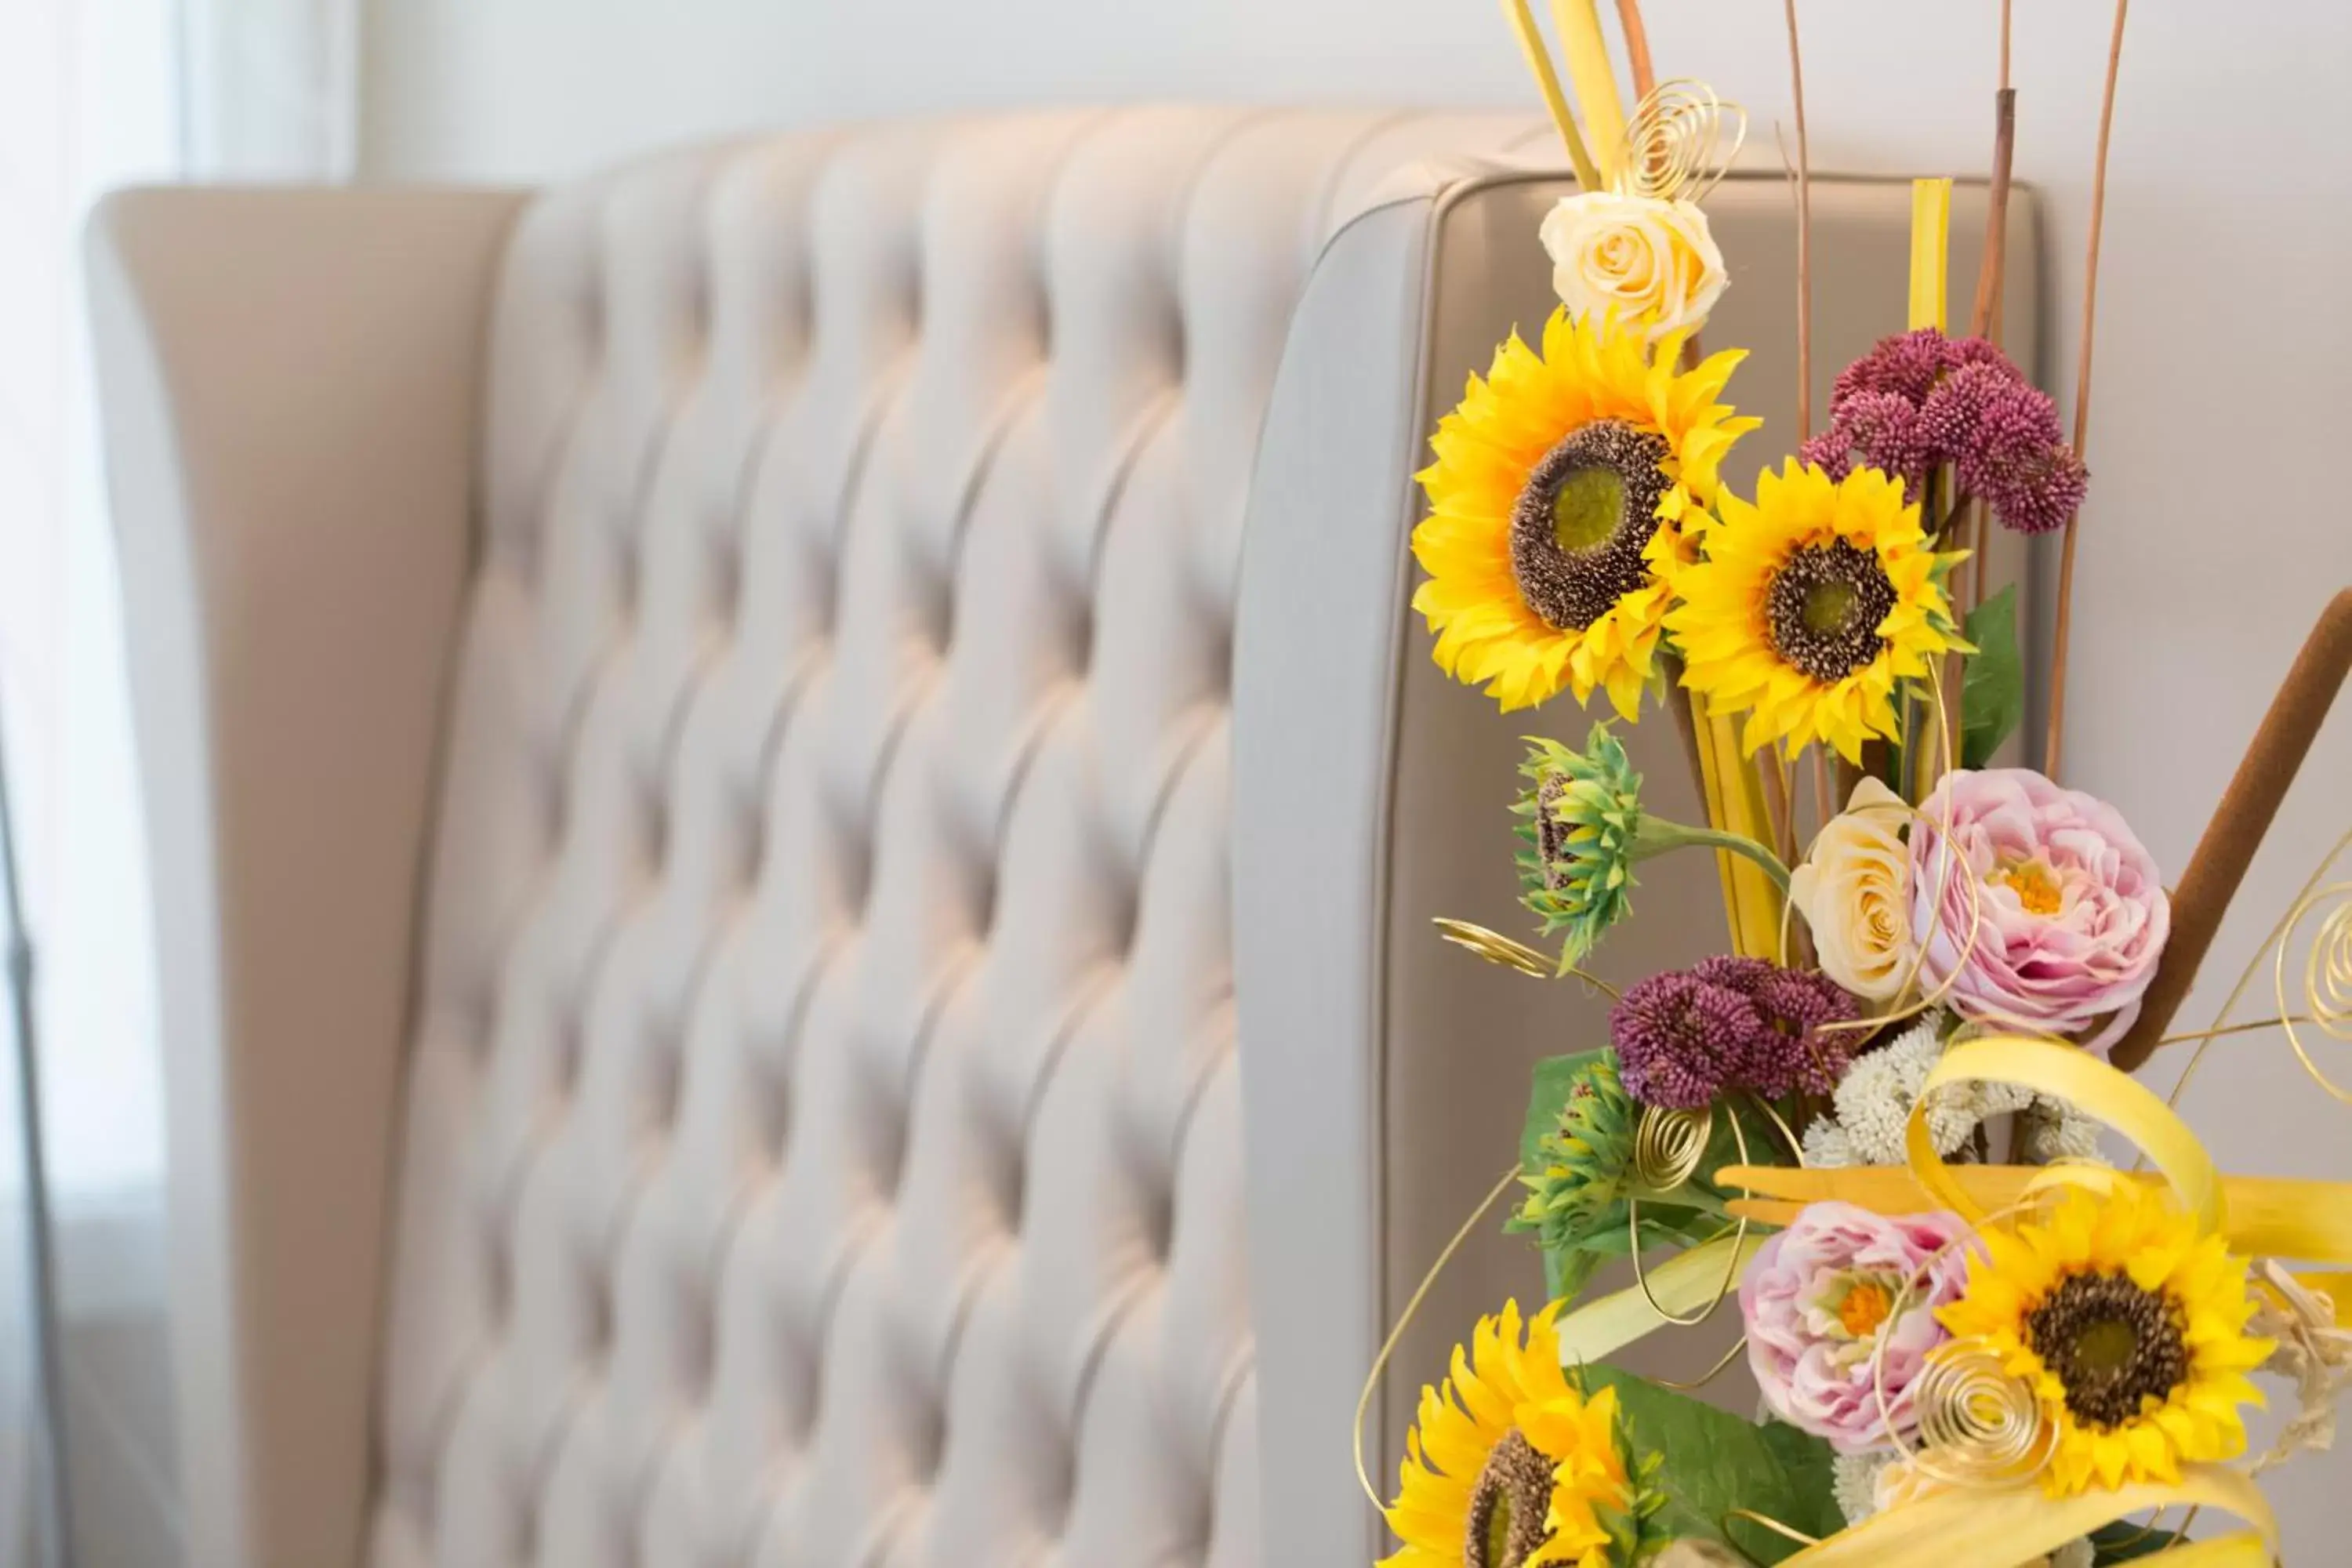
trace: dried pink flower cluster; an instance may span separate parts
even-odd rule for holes
[[[1857,465],[1875,468],[1904,479],[1907,494],[1916,500],[1929,471],[1951,464],[1961,497],[1983,500],[2005,526],[2032,534],[2063,528],[2081,506],[2088,472],[2063,437],[2055,405],[1991,343],[1979,337],[1953,339],[1930,327],[1888,337],[1839,374],[1832,394],[1828,427],[1803,446],[1801,456],[1840,479]]]
[[[1629,988],[1612,1013],[1611,1030],[1624,1088],[1644,1104],[1671,1109],[1699,1109],[1730,1089],[1747,1089],[1774,1099],[1799,1090],[1827,1094],[1848,1067],[1851,1036],[1825,1027],[1857,1016],[1856,1000],[1816,971],[1786,969],[1760,959],[1718,956],[1704,960],[1691,970],[1655,974]]]

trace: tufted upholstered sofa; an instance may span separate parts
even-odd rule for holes
[[[1403,607],[1420,432],[1504,327],[1539,319],[1549,294],[1530,226],[1560,177],[1509,161],[1543,141],[1516,117],[1135,108],[789,134],[656,159],[555,192],[152,190],[115,197],[95,220],[90,255],[168,1016],[175,1329],[191,1560],[201,1567],[1349,1567],[1379,1550],[1347,1456],[1358,1382],[1391,1316],[1507,1156],[1529,1058],[1592,1037],[1592,1005],[1441,949],[1423,922],[1439,910],[1511,923],[1505,794],[1519,729],[1432,673]],[[1716,219],[1741,268],[1719,330],[1760,350],[1743,401],[1787,426],[1787,204],[1776,175],[1727,184]],[[1900,321],[1903,190],[1824,184],[1824,362]],[[1524,1253],[1482,1237],[1441,1288],[1367,1427],[1381,1457],[1463,1315],[1534,1280]],[[1615,962],[1631,970],[1712,945],[1710,868],[1664,868]],[[1636,741],[1675,806],[1672,736]],[[2030,208],[2011,271],[2031,278]]]

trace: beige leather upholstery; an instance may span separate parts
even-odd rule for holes
[[[657,160],[551,195],[144,193],[112,203],[94,232],[102,359],[163,945],[191,1539],[201,1568],[643,1564],[1350,1568],[1377,1550],[1347,1458],[1347,1420],[1378,1332],[1507,1155],[1529,1058],[1591,1039],[1592,1011],[1436,946],[1423,924],[1438,910],[1512,923],[1505,817],[1516,722],[1434,678],[1402,605],[1423,427],[1504,328],[1546,309],[1532,215],[1558,188],[1493,161],[1543,139],[1518,118],[1143,109],[925,123],[782,137]],[[1825,185],[1824,362],[1899,322],[1901,187]],[[1756,342],[1755,403],[1784,410],[1785,197],[1767,181],[1726,187],[1717,219],[1741,268],[1717,336]],[[1369,1433],[1385,1471],[1408,1393],[1467,1313],[1533,1279],[1525,1250],[1482,1243],[1437,1298]],[[1708,946],[1711,895],[1704,872],[1654,877],[1627,966]]]

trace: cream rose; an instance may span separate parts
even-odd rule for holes
[[[1571,316],[1602,318],[1613,310],[1622,319],[1647,318],[1651,338],[1702,324],[1727,283],[1724,261],[1703,213],[1693,203],[1589,191],[1559,201],[1541,223],[1540,238],[1554,262],[1554,289]]]
[[[1875,778],[1859,781],[1846,810],[1823,827],[1806,863],[1792,873],[1788,896],[1810,926],[1822,970],[1844,989],[1866,999],[1894,998],[1913,971],[1917,951],[1911,925],[1910,858],[1901,834],[1911,814],[1900,798]]]

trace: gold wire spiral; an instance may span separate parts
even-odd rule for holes
[[[1744,142],[1747,131],[1747,112],[1737,104],[1724,102],[1706,84],[1684,78],[1660,82],[1636,107],[1624,130],[1624,151],[1616,182],[1620,194],[1664,200],[1699,201],[1716,185]]]
[[[1698,1171],[1714,1130],[1713,1106],[1694,1110],[1669,1110],[1653,1106],[1645,1108],[1636,1128],[1633,1154],[1633,1172],[1641,1185],[1655,1194],[1671,1193],[1686,1184]]]
[[[2338,1042],[2352,1043],[2352,881],[2341,881],[2312,889],[2294,906],[2279,936],[2273,967],[2281,1022],[2289,1041],[2308,1074],[2339,1101],[2352,1102],[2352,1095],[2322,1071],[2299,1025],[2307,1025],[2319,1035]],[[2297,1018],[2288,998],[2289,953],[2296,947],[2298,931],[2315,916],[2316,923],[2303,967],[2303,1017]]]
[[[2001,1356],[1981,1340],[1954,1340],[1933,1352],[1909,1387],[1917,1420],[1917,1448],[1912,1458],[1923,1472],[1936,1480],[1959,1485],[2002,1485],[2025,1479],[2042,1470],[2053,1453],[2058,1433],[2030,1383],[2005,1371]]]
[[[1522,942],[1472,922],[1440,916],[1433,921],[1444,940],[1463,948],[1489,962],[1539,979],[1552,978],[1553,965],[1542,953]]]

